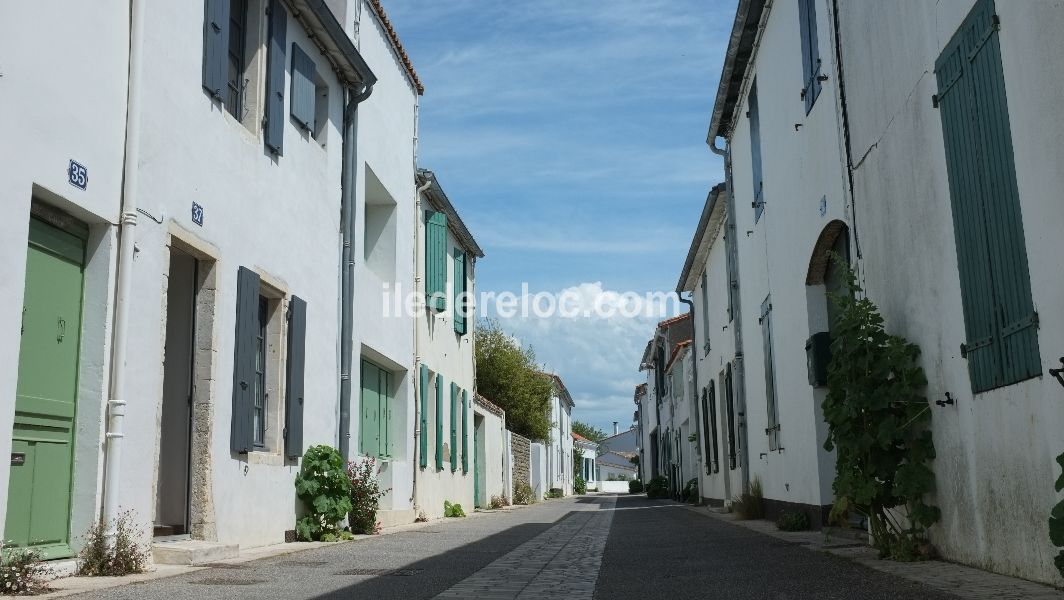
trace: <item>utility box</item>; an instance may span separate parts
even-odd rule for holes
[[[829,332],[820,332],[812,335],[806,342],[808,377],[809,384],[814,387],[825,387],[828,382],[828,367],[831,360],[831,336]]]

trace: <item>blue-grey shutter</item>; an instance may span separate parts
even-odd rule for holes
[[[966,334],[962,352],[968,361],[972,392],[980,392],[1031,378],[1041,373],[1037,334],[1037,316],[1034,310],[1016,177],[1009,116],[1002,69],[997,21],[992,0],[979,0],[939,57],[935,66],[950,189]]]
[[[303,299],[293,295],[289,304],[289,313],[286,370],[285,422],[284,437],[285,454],[289,459],[301,456],[303,452],[304,375],[305,371],[306,310],[307,304]]]
[[[755,223],[758,221],[764,210],[763,181],[758,98],[757,100],[757,85],[756,80],[750,89],[748,101],[748,110],[750,129],[751,164],[754,196],[753,205],[755,212]]]
[[[316,67],[309,55],[296,44],[292,43],[292,72],[291,113],[295,120],[304,128],[309,131],[313,129],[315,111]]]
[[[701,298],[701,314],[703,334],[704,338],[703,343],[704,354],[708,354],[711,349],[710,331],[709,314],[708,316],[709,306],[709,293],[707,272],[703,271],[701,278],[701,287],[702,291]]]
[[[258,326],[260,277],[245,266],[238,269],[236,319],[234,344],[233,387],[231,426],[231,451],[238,453],[248,453],[253,447],[254,384],[256,361],[256,343]]]
[[[284,98],[287,38],[287,12],[281,0],[271,0],[269,8],[269,23],[266,83],[265,120],[264,135],[266,147],[278,155],[283,155],[284,109]]]
[[[465,295],[467,291],[465,266],[466,268],[465,254],[461,251],[455,248],[454,253],[454,297],[453,301],[454,309],[454,331],[460,335],[464,335],[467,332],[466,299]]]
[[[227,84],[230,0],[205,0],[203,67],[202,72],[202,84],[206,91],[215,99],[222,100]]]
[[[710,432],[709,415],[708,395],[707,388],[702,388],[701,403],[700,409],[702,414],[702,437],[701,441],[703,458],[705,466],[705,471],[707,475],[712,473],[713,463],[713,449],[710,443],[711,436]],[[714,437],[716,432],[713,432]]]
[[[766,433],[769,439],[769,449],[774,452],[779,446],[779,437],[780,425],[778,415],[778,408],[774,365],[771,312],[772,308],[770,297],[766,297],[761,306],[761,322],[763,338],[763,349],[766,390],[767,414],[767,424]]]
[[[820,62],[817,31],[815,0],[799,0],[799,17],[801,38],[804,86],[802,92],[802,96],[805,102],[806,114],[810,112],[821,90],[822,85],[819,79],[820,71]]]

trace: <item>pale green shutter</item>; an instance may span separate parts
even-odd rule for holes
[[[436,466],[437,470],[443,470],[443,405],[443,392],[444,380],[441,373],[437,373],[436,378],[435,428],[436,436],[435,440],[436,460]]]
[[[378,456],[380,452],[380,428],[379,421],[380,399],[380,379],[379,368],[367,361],[362,361],[361,368],[361,404],[360,408],[361,420],[360,432],[361,452],[368,456]]]
[[[464,335],[467,331],[467,321],[465,295],[467,291],[465,266],[465,254],[461,251],[455,248],[454,253],[454,297],[453,301],[454,309],[454,329],[457,334]]]
[[[425,240],[426,244],[425,253],[425,281],[426,301],[428,306],[437,310],[444,310],[446,301],[447,262],[447,217],[445,213],[428,210],[426,214]]]
[[[469,469],[469,460],[468,441],[469,437],[468,416],[469,399],[467,390],[462,389],[462,394],[462,456],[462,462],[463,474],[468,473]]]
[[[966,336],[961,352],[968,361],[972,392],[980,392],[1025,380],[1041,373],[1037,334],[1037,316],[1033,308],[1024,231],[1022,226],[1008,109],[1002,70],[997,21],[992,0],[979,0],[939,57],[935,65],[952,206]]]
[[[428,402],[429,386],[429,369],[423,362],[420,366],[420,415],[419,460],[419,467],[426,468],[428,464],[428,421],[427,416],[429,404]]]
[[[458,417],[458,410],[457,406],[458,392],[458,386],[453,382],[451,383],[450,408],[450,456],[451,472],[457,471],[458,461],[457,433]]]

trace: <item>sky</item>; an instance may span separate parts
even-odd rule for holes
[[[425,87],[419,114],[419,167],[431,169],[487,256],[476,263],[476,292],[529,291],[578,294],[584,303],[617,302],[612,293],[674,290],[708,191],[723,175],[723,164],[704,144],[737,0],[508,0],[385,0],[384,5]],[[573,417],[612,433],[613,420],[624,430],[632,424],[634,386],[646,380],[637,366],[659,316],[499,319],[503,329],[534,349],[538,361],[561,376],[574,399]],[[673,302],[671,315],[686,308]]]

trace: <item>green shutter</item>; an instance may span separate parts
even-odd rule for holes
[[[458,386],[453,382],[451,383],[450,412],[450,461],[452,473],[457,471],[458,461],[457,432],[458,418],[458,409],[457,405],[458,395]]]
[[[391,390],[391,372],[384,369],[379,369],[379,397],[380,401],[379,426],[380,451],[382,457],[394,457],[394,439],[392,425],[392,410],[393,400]]]
[[[419,467],[426,468],[428,464],[428,424],[427,415],[428,409],[429,379],[429,369],[423,362],[420,366],[420,422],[419,427],[420,431],[419,442]]]
[[[436,378],[435,431],[436,469],[443,470],[443,395],[444,380],[441,373],[437,373]]]
[[[1041,373],[1036,326],[1018,192],[1008,110],[993,0],[979,0],[939,57],[935,67],[953,215],[966,335],[961,353],[967,358],[972,389],[976,393],[1025,380]]]
[[[425,240],[426,244],[425,255],[425,281],[426,301],[428,306],[437,310],[444,310],[446,301],[447,261],[447,217],[445,213],[428,210],[426,214]]]
[[[467,331],[467,321],[465,295],[467,291],[465,266],[465,254],[461,251],[455,248],[454,253],[454,297],[453,301],[454,311],[454,329],[457,334],[464,335]]]
[[[380,421],[379,417],[380,405],[380,369],[368,361],[362,361],[361,368],[361,424],[360,429],[361,451],[366,456],[379,456],[381,448],[380,439]]]
[[[462,464],[463,474],[467,474],[469,470],[468,441],[469,436],[468,417],[469,398],[467,390],[463,389],[462,394]]]

